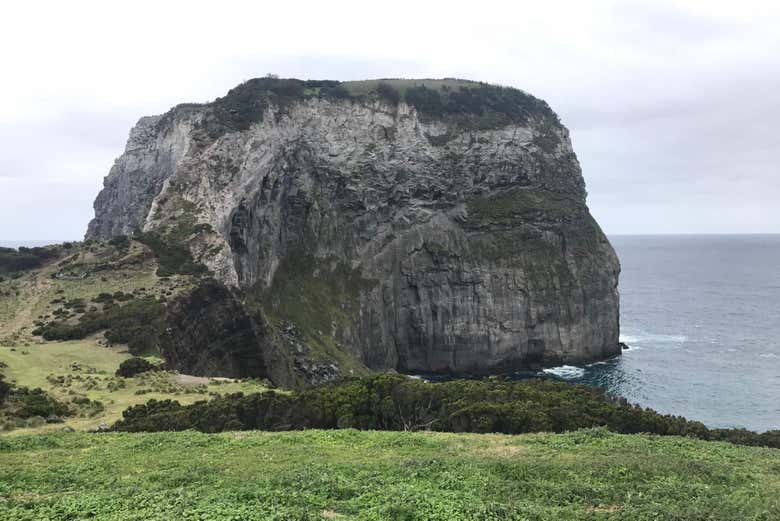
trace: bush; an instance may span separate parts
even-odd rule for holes
[[[47,247],[39,247],[31,248],[21,247],[17,250],[10,248],[0,247],[0,273],[13,273],[35,269],[40,267],[47,261],[56,258],[60,255],[60,249],[54,245]]]
[[[384,82],[380,82],[376,88],[376,92],[379,97],[387,102],[392,105],[397,105],[400,101],[401,97],[398,91],[394,87],[389,84]]]
[[[81,316],[76,324],[59,321],[50,322],[33,330],[33,334],[41,336],[46,340],[68,340],[81,339],[102,330],[106,330],[105,335],[106,339],[113,343],[126,343],[131,354],[140,354],[154,351],[163,328],[166,310],[164,305],[152,296],[132,300],[123,305],[106,305],[102,311],[88,311]]]
[[[526,123],[530,117],[539,117],[557,124],[558,117],[545,102],[517,89],[497,86],[483,83],[472,87],[462,86],[456,89],[447,89],[440,92],[422,85],[408,88],[405,94],[405,101],[416,108],[423,116],[437,118],[449,118],[466,127],[484,129],[495,128],[512,123]]]
[[[132,377],[138,374],[151,371],[155,371],[159,369],[157,366],[142,358],[137,357],[133,357],[122,362],[116,372],[116,376],[125,377],[125,378]]]
[[[252,124],[262,121],[266,111],[272,106],[282,113],[286,111],[292,103],[310,97],[317,97],[342,99],[351,97],[348,91],[336,81],[287,79],[269,76],[249,80],[230,90],[225,96],[214,101],[212,105],[215,123],[210,130],[212,135],[216,136],[228,131],[248,129]]]
[[[410,105],[414,106],[418,111],[431,116],[441,116],[445,114],[445,106],[438,91],[426,87],[423,85],[408,88],[405,94],[405,101]]]
[[[0,406],[2,406],[6,398],[11,390],[11,385],[4,381],[4,376],[0,373]]]
[[[613,399],[601,390],[579,385],[548,381],[461,380],[432,384],[398,375],[377,375],[313,387],[293,394],[282,394],[271,391],[247,396],[236,394],[186,406],[173,402],[153,402],[128,408],[113,429],[123,431],[143,431],[196,429],[205,432],[244,429],[280,430],[319,428],[324,429],[348,428],[386,430],[430,430],[454,432],[498,432],[510,434],[543,431],[562,432],[584,428],[604,426],[615,432],[627,433],[644,432],[663,435],[682,434],[709,440],[711,436],[736,443],[780,447],[780,431],[761,434],[739,430],[709,431],[702,424],[635,406]]]
[[[135,239],[149,247],[152,251],[158,263],[157,275],[163,277],[170,276],[175,274],[194,275],[201,275],[207,273],[208,269],[202,264],[195,262],[189,250],[185,245],[168,240],[153,232],[144,233],[143,232],[136,234]]]
[[[67,405],[53,398],[40,388],[36,388],[31,390],[25,387],[13,389],[12,394],[16,408],[14,415],[21,418],[30,418],[35,416],[39,416],[45,418],[56,416],[66,416],[72,414],[72,412]]]
[[[120,250],[127,250],[130,245],[130,240],[127,236],[123,235],[119,235],[112,238],[108,241],[109,245],[110,245]]]

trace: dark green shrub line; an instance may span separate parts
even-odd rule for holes
[[[426,118],[447,118],[466,128],[488,129],[501,127],[511,123],[525,123],[532,117],[538,117],[558,123],[557,116],[544,101],[518,89],[474,82],[461,82],[468,85],[444,85],[440,88],[426,86],[426,80],[381,80],[373,88],[354,94],[343,84],[337,81],[317,80],[282,79],[271,76],[246,81],[209,105],[211,117],[202,124],[210,137],[216,137],[230,131],[246,130],[253,124],[262,121],[268,108],[272,106],[277,109],[276,118],[286,113],[294,103],[311,98],[363,101],[380,99],[391,105],[397,105],[402,100],[414,107]],[[172,116],[178,110],[184,112],[190,107],[179,107],[170,112]],[[428,82],[436,84],[438,80],[432,80]]]
[[[142,358],[137,357],[133,357],[122,362],[116,372],[116,376],[128,378],[146,372],[155,371],[160,369],[158,366]]]
[[[32,248],[20,247],[18,250],[10,248],[0,247],[0,274],[7,274],[40,268],[48,261],[60,257],[62,252],[59,246],[51,246],[47,247],[36,247]]]
[[[391,85],[385,82],[380,82],[376,88],[376,94],[382,99],[388,103],[392,105],[396,105],[401,101],[401,96],[399,92]]]
[[[709,429],[701,423],[670,415],[665,415],[611,398],[600,389],[551,381],[461,380],[432,384],[398,375],[376,375],[310,388],[293,394],[282,394],[271,391],[247,396],[236,394],[184,406],[175,401],[153,401],[124,410],[123,418],[113,426],[115,431],[173,431],[194,429],[205,432],[232,430],[279,430],[351,428],[385,430],[429,430],[455,432],[502,433],[513,434],[544,431],[559,432],[601,426],[620,433],[646,433],[690,436],[707,440],[723,440],[741,444],[780,447],[780,430],[761,434],[735,429]]]
[[[532,117],[540,117],[557,123],[559,121],[557,116],[544,101],[517,89],[480,83],[477,87],[465,87],[442,89],[441,91],[427,87],[423,84],[408,88],[404,95],[404,100],[425,116],[431,118],[451,118],[463,126],[470,128],[491,129],[514,123],[525,123]]]
[[[262,121],[267,108],[272,104],[282,112],[286,111],[291,104],[308,97],[340,99],[348,99],[352,96],[338,81],[285,79],[268,76],[267,77],[251,79],[232,89],[224,97],[216,99],[211,105],[217,126],[211,129],[211,133],[217,135],[229,130],[247,130],[252,124]]]
[[[131,243],[130,238],[125,235],[119,235],[115,236],[108,241],[108,244],[120,250],[125,251],[129,249]]]
[[[40,388],[30,389],[26,387],[17,387],[4,381],[4,375],[0,374],[0,416],[9,415],[14,418],[26,419],[38,416],[44,418],[55,418],[71,415],[75,413],[64,403],[57,400]],[[0,420],[0,424],[5,423]]]
[[[105,329],[105,338],[113,343],[126,343],[131,353],[138,354],[156,351],[159,336],[164,326],[166,309],[164,304],[150,296],[132,300],[120,306],[107,302],[102,310],[85,312],[75,324],[62,321],[55,321],[44,324],[34,330],[33,334],[42,336],[46,340],[68,340],[81,339]]]

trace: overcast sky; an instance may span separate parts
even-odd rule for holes
[[[382,77],[460,77],[519,87],[548,101],[569,129],[585,175],[591,209],[608,234],[780,232],[780,131],[780,10],[770,2],[606,2],[426,2],[421,0],[382,2],[196,2],[139,1],[119,2],[8,2],[0,20],[0,240],[81,238],[93,213],[91,204],[114,160],[122,151],[130,128],[141,116],[161,113],[177,103],[210,101],[243,80],[271,73],[284,77],[343,80]]]

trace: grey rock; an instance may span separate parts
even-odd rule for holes
[[[95,219],[90,223],[87,238],[105,239],[139,229],[179,240],[227,286],[254,298],[264,323],[279,330],[256,341],[262,350],[273,344],[281,365],[312,374],[316,382],[358,369],[477,374],[507,372],[541,365],[578,364],[618,355],[619,262],[609,242],[587,209],[585,185],[568,133],[550,110],[488,128],[445,117],[427,117],[408,103],[389,104],[376,98],[342,99],[311,97],[284,104],[268,101],[261,118],[237,129],[217,125],[218,103],[178,107],[165,115],[141,119],[132,132],[125,153],[115,163],[95,204]],[[340,353],[354,362],[354,367],[337,362]],[[314,362],[313,351],[325,354]]]

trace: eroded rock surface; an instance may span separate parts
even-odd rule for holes
[[[588,211],[584,181],[566,129],[546,104],[524,93],[464,81],[429,82],[430,89],[409,89],[409,82],[388,82],[400,97],[381,95],[368,83],[302,82],[262,79],[248,82],[212,104],[179,106],[166,115],[140,119],[95,203],[96,214],[87,237],[103,239],[141,229],[184,244],[222,283],[245,296],[226,312],[241,321],[239,307],[250,304],[273,331],[263,339],[238,338],[259,347],[222,364],[249,365],[260,374],[270,369],[262,355],[272,343],[289,364],[298,349],[322,367],[337,367],[336,374],[393,369],[408,372],[490,373],[519,370],[531,366],[586,362],[618,355],[618,262],[612,247]],[[218,342],[217,330],[188,333],[189,324],[181,324],[183,338],[193,346],[205,337]],[[300,333],[298,341],[286,337],[283,324],[293,324]]]

